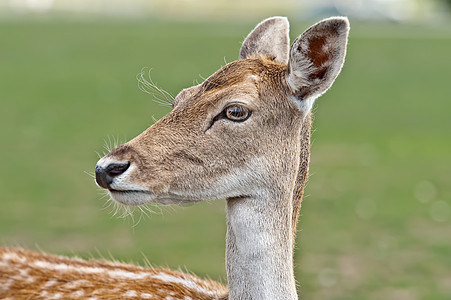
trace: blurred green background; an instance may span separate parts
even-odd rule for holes
[[[0,178],[0,244],[6,246],[21,246],[59,254],[111,258],[143,264],[146,256],[153,265],[184,269],[224,282],[225,201],[198,204],[187,207],[150,207],[155,212],[148,217],[137,211],[133,217],[117,218],[90,176],[104,145],[130,140],[170,110],[138,89],[136,76],[144,68],[151,68],[151,79],[174,96],[182,89],[201,81],[223,65],[237,58],[243,37],[264,17],[280,14],[290,15],[292,40],[324,15],[344,12],[336,5],[311,7],[307,10],[290,10],[286,0],[279,10],[270,5],[259,10],[245,11],[222,4],[229,9],[194,7],[186,13],[171,1],[172,9],[155,0],[150,12],[130,9],[112,12],[95,0],[97,10],[60,8],[61,3],[84,3],[80,1],[17,1],[0,4],[0,153],[2,158]],[[300,293],[306,299],[451,299],[451,105],[450,96],[451,60],[451,27],[442,2],[418,1],[392,1],[396,3],[417,3],[409,11],[388,15],[349,11],[352,29],[345,66],[334,87],[315,104],[311,173],[301,213],[295,260]]]

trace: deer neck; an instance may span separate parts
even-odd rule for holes
[[[292,210],[291,205],[277,205],[281,197],[285,198],[287,204],[291,201],[290,195],[266,192],[262,192],[252,196],[232,199],[227,200],[227,239],[226,256],[227,274],[229,289],[229,299],[297,299],[293,268],[292,227],[291,217]]]

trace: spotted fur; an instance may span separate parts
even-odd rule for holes
[[[166,269],[146,268],[128,264],[98,260],[85,261],[81,259],[69,258],[13,248],[0,248],[0,299],[99,299],[178,299],[182,300],[195,299],[227,299],[227,288],[219,283],[208,280],[202,280],[189,274]]]

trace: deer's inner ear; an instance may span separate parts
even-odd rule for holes
[[[287,71],[288,73],[287,82],[293,94],[299,101],[310,100],[311,103],[331,86],[341,70],[343,65],[346,52],[347,41],[349,30],[349,24],[347,19],[339,17],[324,20],[312,26],[295,40],[290,51],[290,57]]]

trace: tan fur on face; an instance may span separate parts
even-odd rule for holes
[[[202,85],[186,90],[177,97],[174,110],[137,137],[124,145],[112,151],[109,155],[116,160],[127,160],[136,166],[130,177],[133,184],[145,186],[158,196],[155,201],[159,202],[158,197],[167,198],[174,198],[180,201],[204,200],[221,197],[235,197],[243,195],[230,193],[217,194],[222,188],[216,184],[220,177],[234,169],[249,168],[253,157],[264,157],[270,160],[280,160],[279,153],[269,154],[266,145],[279,138],[281,144],[291,140],[286,135],[292,135],[292,122],[300,122],[298,109],[292,102],[282,100],[287,98],[284,77],[286,73],[286,65],[280,64],[264,57],[257,57],[230,63],[207,79]],[[213,119],[230,103],[243,103],[252,110],[252,117],[243,123],[236,123],[229,120],[220,120],[212,125]],[[255,184],[266,185],[265,178],[258,178],[261,183],[255,182],[249,188],[255,188]],[[279,118],[278,111],[285,111],[285,118]],[[278,132],[276,136],[266,134],[271,131]],[[218,148],[221,152],[221,159],[218,159]],[[243,192],[243,186],[234,189]],[[185,199],[177,199],[182,193]],[[286,145],[292,149],[295,145]],[[183,144],[179,143],[182,138]]]

